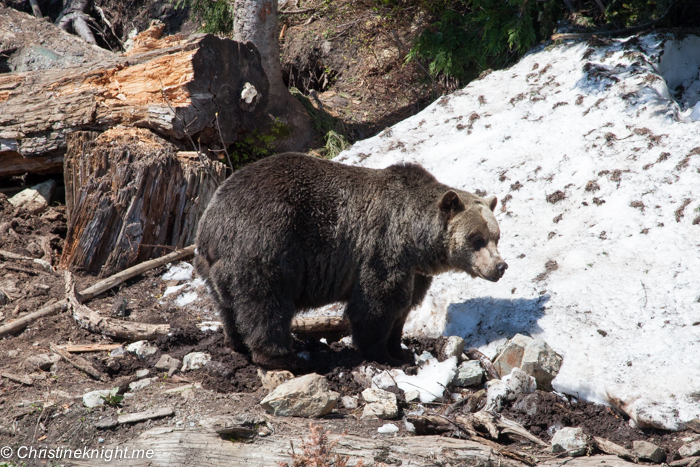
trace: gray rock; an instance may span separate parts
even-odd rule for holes
[[[390,392],[379,389],[371,388],[363,390],[362,394],[363,399],[367,402],[364,408],[363,413],[361,418],[366,419],[392,419],[398,417],[398,408],[396,395]]]
[[[666,460],[666,452],[655,444],[645,441],[633,441],[632,453],[640,460],[653,462],[658,464]]]
[[[117,317],[121,317],[125,316],[126,310],[128,305],[128,301],[122,296],[117,296],[114,300],[111,307],[110,312],[111,315]]]
[[[435,358],[430,352],[426,351],[424,351],[421,355],[415,356],[415,361],[416,365],[421,366],[425,364],[428,360]]]
[[[346,409],[352,410],[357,408],[359,404],[358,398],[353,396],[342,396],[341,401],[343,405]]]
[[[559,430],[555,433],[552,439],[552,452],[557,453],[566,452],[568,456],[575,457],[585,455],[588,446],[587,439],[582,429],[583,428],[573,428],[567,427]]]
[[[135,354],[142,358],[145,358],[154,354],[157,353],[158,349],[156,346],[147,341],[143,340],[129,344],[126,348],[127,351]]]
[[[526,373],[518,367],[512,369],[511,373],[501,380],[492,380],[487,383],[487,394],[485,410],[501,412],[503,405],[506,401],[514,400],[521,394],[528,394],[533,393],[536,389],[536,382],[534,378]]]
[[[31,356],[26,359],[23,363],[24,368],[29,369],[33,369],[37,368],[47,372],[50,369],[52,365],[60,361],[62,359],[59,355],[51,353],[44,354],[40,354]]]
[[[533,339],[526,347],[522,357],[521,368],[527,373],[535,378],[538,388],[547,391],[552,391],[551,383],[558,373],[561,367],[563,358],[553,350],[542,339]]]
[[[136,381],[129,383],[129,391],[133,393],[140,391],[151,385],[155,381],[157,380],[157,377],[150,378],[146,378]]]
[[[122,356],[126,354],[126,349],[122,346],[123,347],[118,347],[110,351],[110,357],[118,357]]]
[[[510,374],[513,368],[520,367],[526,347],[533,339],[530,337],[519,334],[516,334],[506,345],[504,349],[496,358],[493,363],[501,378]]]
[[[267,389],[268,391],[272,391],[276,388],[281,384],[294,379],[294,375],[290,372],[286,370],[278,371],[267,371],[262,369],[258,369],[258,375],[262,383],[263,388]]]
[[[480,384],[482,382],[484,375],[484,371],[479,361],[477,360],[470,360],[461,363],[458,368],[455,376],[452,382],[453,385],[459,387],[466,387]]]
[[[326,378],[320,375],[311,373],[280,384],[259,403],[268,412],[280,416],[313,417],[318,417],[328,414],[335,406],[340,395],[336,392],[330,390]]]
[[[700,439],[692,442],[685,444],[680,447],[678,451],[679,455],[684,458],[694,456],[700,456]]]
[[[182,363],[179,359],[174,358],[167,354],[163,354],[155,365],[154,369],[161,371],[168,371],[168,376],[172,376],[178,369]]]
[[[453,356],[457,357],[458,361],[464,349],[465,343],[464,339],[458,336],[449,336],[441,347],[439,351],[439,360],[443,361]]]
[[[140,379],[148,376],[150,372],[148,369],[140,369],[135,372],[135,376]]]
[[[54,180],[47,180],[47,181],[31,187],[20,192],[7,200],[15,207],[22,207],[30,213],[35,214],[42,212],[48,207],[51,201],[57,185]]]
[[[98,407],[104,405],[104,398],[110,396],[110,389],[100,390],[92,391],[87,393],[82,396],[83,404],[88,408],[93,408]]]
[[[183,372],[191,370],[196,370],[201,368],[205,365],[211,360],[211,356],[207,353],[201,352],[191,352],[183,357],[183,365],[181,369],[182,373]]]
[[[405,398],[406,402],[410,402],[415,401],[420,399],[420,391],[416,390],[411,390],[405,393]]]

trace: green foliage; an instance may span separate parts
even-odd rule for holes
[[[229,148],[229,155],[231,164],[233,170],[237,170],[248,163],[256,161],[272,155],[274,151],[274,144],[276,140],[286,137],[289,133],[289,129],[279,120],[275,119],[272,123],[271,127],[268,132],[263,132],[256,130],[251,133],[247,133],[241,138],[234,142]]]
[[[233,30],[233,14],[232,9],[234,0],[177,0],[175,4],[176,8],[189,7],[194,15],[202,22],[201,32],[208,33],[228,35],[232,34]]]
[[[112,388],[107,396],[101,396],[101,397],[107,405],[115,407],[120,406],[125,396],[117,394],[119,388]]]
[[[463,81],[488,68],[502,67],[551,34],[554,24],[560,13],[561,8],[558,0],[537,1],[533,0],[462,0],[455,2],[431,2],[431,11],[436,19],[418,38],[408,56],[407,60],[424,60],[428,62],[428,71],[434,76],[441,74]],[[397,0],[380,0],[386,3]]]
[[[654,20],[661,16],[674,1],[672,0],[613,0],[606,6],[606,20],[614,24],[618,27],[631,27]]]

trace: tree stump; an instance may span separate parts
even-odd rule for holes
[[[106,276],[153,257],[161,256],[177,247],[183,247],[194,243],[198,222],[215,190],[225,178],[225,165],[199,157],[194,152],[178,152],[177,147],[145,129],[138,128],[116,127],[97,136],[92,132],[75,132],[67,136],[67,150],[64,163],[64,176],[66,183],[66,200],[69,216],[68,231],[59,267],[75,271],[82,271]]]

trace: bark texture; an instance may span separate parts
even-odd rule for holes
[[[270,96],[267,107],[266,113],[278,117],[287,129],[286,134],[274,143],[276,152],[299,151],[306,149],[314,136],[311,119],[301,103],[290,94],[283,81],[280,60],[278,21],[277,8],[278,10],[278,0],[262,0],[258,1],[236,0],[234,6],[234,31],[233,40],[241,42],[250,42],[256,46],[262,58],[262,64],[269,81],[269,90]],[[267,128],[272,127],[268,123]]]
[[[257,51],[252,44],[243,44],[209,35],[196,35],[189,38],[174,35],[161,40],[157,31],[147,31],[130,54],[120,55],[99,52],[99,61],[85,63],[69,68],[49,68],[38,71],[0,74],[0,177],[27,172],[27,168],[39,165],[29,159],[40,157],[53,166],[43,170],[51,172],[65,152],[67,134],[81,130],[105,130],[120,124],[151,129],[161,135],[190,144],[190,137],[195,141],[231,144],[241,131],[253,131],[267,120],[268,83]],[[257,93],[249,102],[241,98],[241,92],[252,85]],[[11,24],[12,15],[3,18],[4,11],[0,11],[0,31],[5,22]],[[37,21],[27,15],[25,21]],[[9,37],[7,32],[0,32],[4,38]]]
[[[225,177],[225,166],[217,162],[190,158],[192,153],[178,153],[176,147],[146,129],[118,127],[101,134],[94,142],[88,141],[90,136],[79,132],[69,135],[65,164],[66,202],[70,209],[68,232],[59,267],[104,275],[109,275],[150,258],[160,256],[177,247],[181,248],[194,242],[198,221],[218,185]]]

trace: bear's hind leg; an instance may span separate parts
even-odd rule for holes
[[[270,293],[256,293],[255,297],[251,296],[243,297],[236,301],[235,306],[237,313],[236,319],[239,329],[245,338],[245,343],[251,351],[253,363],[267,369],[286,369],[292,371],[302,370],[304,366],[292,350],[291,322],[295,311],[293,302],[276,294]]]

